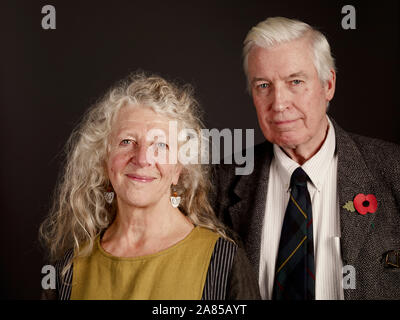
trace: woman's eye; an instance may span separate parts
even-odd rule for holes
[[[133,141],[129,139],[126,139],[122,140],[120,144],[123,145],[128,145],[132,143]]]
[[[167,144],[162,142],[157,142],[159,143],[156,143],[157,148],[163,149],[167,148]]]

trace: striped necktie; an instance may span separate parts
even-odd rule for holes
[[[308,176],[300,166],[293,173],[291,179],[291,189],[289,202],[286,210],[282,228],[277,258],[275,268],[275,275],[272,298],[275,300],[311,300],[315,299],[315,277],[314,256],[313,235],[311,199],[307,187]]]

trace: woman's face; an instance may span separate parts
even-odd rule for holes
[[[140,106],[127,106],[121,108],[117,116],[111,135],[111,148],[108,156],[107,167],[108,175],[117,197],[119,205],[123,203],[129,206],[145,208],[156,204],[162,201],[169,201],[171,184],[177,184],[181,168],[180,164],[175,163],[169,164],[171,156],[177,153],[176,146],[168,144],[169,138],[169,119],[156,113],[152,109]]]

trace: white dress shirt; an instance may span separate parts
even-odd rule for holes
[[[337,156],[335,152],[335,132],[332,124],[328,117],[329,127],[327,136],[319,151],[310,159],[301,166],[311,180],[307,184],[312,203],[315,273],[315,299],[332,300],[343,299],[342,272],[342,262],[340,252],[340,231],[339,208],[337,196]],[[283,221],[290,194],[290,179],[292,174],[299,165],[284,153],[279,146],[273,145],[274,155],[270,168],[268,188],[266,200],[266,207],[261,242],[259,277],[260,292],[263,299],[271,299],[275,272],[275,265]]]

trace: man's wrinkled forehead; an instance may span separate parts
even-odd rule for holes
[[[308,49],[307,41],[301,40],[303,41],[292,41],[267,48],[257,46],[252,49],[249,54],[249,74],[248,74],[250,82],[256,78],[260,77],[260,73],[268,73],[272,71],[277,72],[283,77],[288,78],[297,74],[303,74],[307,73],[304,69],[306,66],[315,68],[313,52]]]

